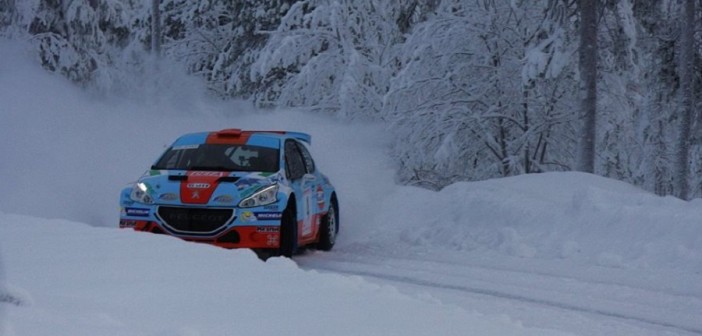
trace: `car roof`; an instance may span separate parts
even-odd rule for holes
[[[192,133],[183,135],[176,140],[172,146],[182,146],[206,144],[229,144],[252,145],[273,148],[279,148],[282,141],[291,138],[303,141],[311,145],[311,137],[309,134],[300,132],[280,131],[245,130],[237,129],[224,129],[219,131]]]

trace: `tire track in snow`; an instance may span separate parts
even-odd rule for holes
[[[582,306],[540,298],[537,298],[490,289],[469,286],[444,283],[435,281],[371,271],[355,270],[351,270],[325,265],[303,265],[305,268],[342,274],[359,276],[369,278],[374,278],[382,280],[437,289],[458,291],[465,293],[481,295],[508,300],[516,301],[565,310],[582,313],[592,314],[612,318],[633,321],[650,325],[672,329],[698,335],[702,335],[702,329],[648,318],[639,316],[630,315],[614,311],[609,311],[604,309]]]

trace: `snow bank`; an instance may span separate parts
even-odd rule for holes
[[[504,316],[487,316],[440,304],[428,299],[409,298],[391,287],[371,284],[359,278],[300,270],[290,259],[275,258],[263,263],[249,250],[227,250],[183,241],[165,236],[95,227],[62,220],[47,220],[0,213],[0,244],[6,263],[7,282],[11,286],[4,291],[22,301],[7,307],[7,320],[2,335],[179,335],[184,336],[207,335],[404,335],[558,335],[548,330],[526,328]]]
[[[367,240],[378,245],[394,242],[399,245],[395,250],[451,250],[467,254],[471,253],[488,252],[522,258],[567,259],[581,263],[624,268],[676,269],[702,273],[702,227],[699,223],[702,216],[702,201],[685,202],[672,197],[659,197],[624,183],[588,174],[572,172],[529,175],[471,183],[457,183],[437,192],[408,187],[399,187],[378,207],[385,210],[374,221],[375,233]]]

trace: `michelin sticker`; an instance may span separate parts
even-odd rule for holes
[[[278,212],[258,212],[260,213],[255,213],[256,219],[261,220],[277,220],[282,218],[282,213]]]
[[[149,209],[133,208],[126,208],[126,215],[128,216],[145,217],[149,216]]]

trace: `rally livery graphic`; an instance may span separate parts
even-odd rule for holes
[[[190,241],[208,243],[227,248],[250,248],[264,254],[291,256],[301,247],[310,245],[322,250],[330,250],[334,245],[339,228],[339,206],[335,189],[327,177],[318,171],[307,147],[311,142],[311,135],[298,132],[262,131],[244,131],[237,129],[226,129],[221,131],[186,134],[177,139],[139,180],[123,189],[120,198],[121,211],[119,226],[124,228],[170,235]]]

